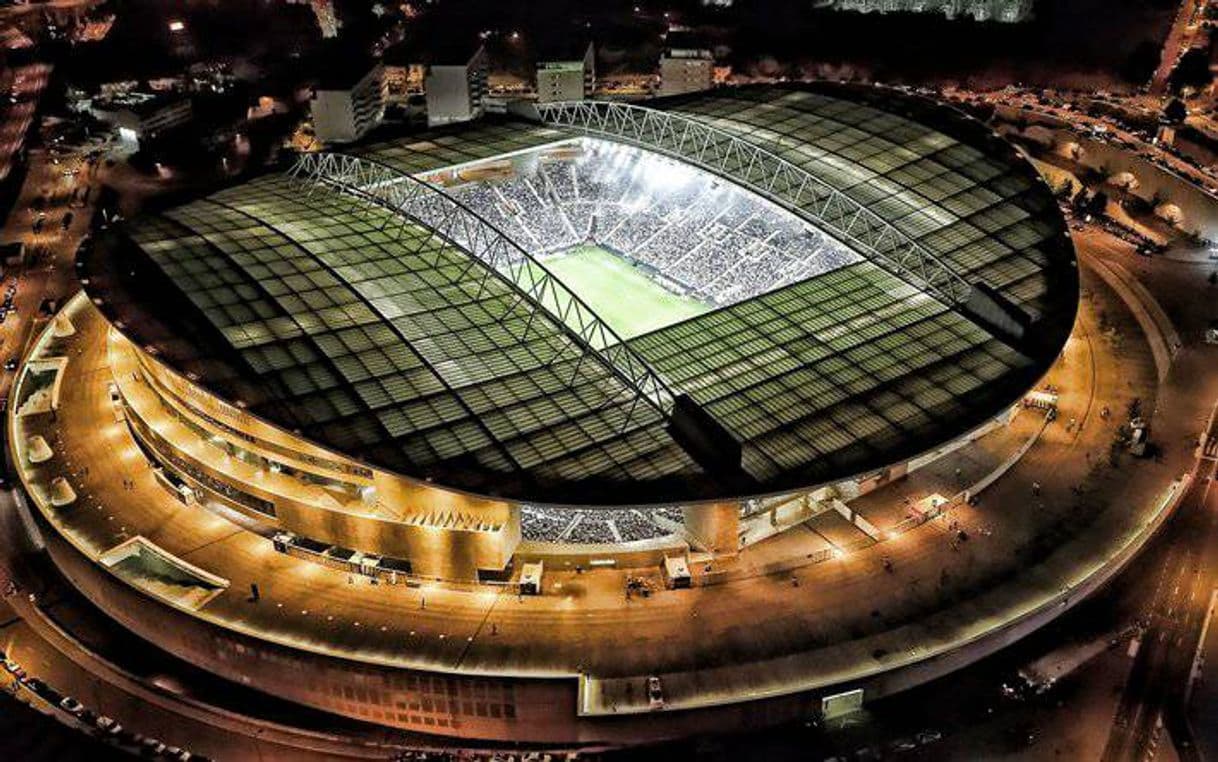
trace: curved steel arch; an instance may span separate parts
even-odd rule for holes
[[[831,235],[853,245],[857,251],[904,280],[954,306],[965,304],[973,287],[928,249],[863,205],[798,166],[727,131],[682,114],[630,104],[600,101],[569,101],[535,105],[541,122],[641,146],[695,165],[757,192]]]
[[[395,237],[414,223],[465,251],[471,259],[462,276],[481,261],[488,273],[505,281],[532,310],[523,332],[526,337],[538,310],[548,313],[541,319],[553,321],[587,356],[591,355],[636,394],[623,428],[629,425],[640,399],[666,419],[671,416],[674,394],[661,377],[578,297],[527,252],[489,222],[438,187],[374,159],[332,152],[302,153],[287,175],[317,187],[325,184],[359,200],[389,210],[398,220]],[[572,380],[579,370],[582,357],[573,370]]]

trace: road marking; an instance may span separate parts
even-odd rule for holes
[[[1218,605],[1218,587],[1212,590],[1209,603],[1198,640],[1185,688],[1184,705],[1188,706],[1196,682],[1200,675],[1204,647],[1216,605]]]

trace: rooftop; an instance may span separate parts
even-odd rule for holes
[[[282,175],[268,175],[135,221],[81,255],[88,291],[136,342],[255,414],[369,464],[472,492],[543,502],[657,503],[745,494],[703,465],[675,440],[661,411],[646,408],[605,362],[574,341],[556,318],[526,310],[507,281],[487,275],[487,265],[414,223],[391,236],[388,210],[361,207],[339,190],[327,187],[307,192]],[[939,255],[969,281],[985,283],[1035,317],[1044,352],[1017,351],[962,314],[871,262],[858,262],[628,340],[629,348],[740,443],[752,493],[775,492],[817,484],[889,465],[970,430],[1012,403],[1045,372],[1072,326],[1077,300],[1077,272],[1063,221],[1048,188],[1012,149],[953,113],[892,97],[867,104],[859,94],[759,88],[714,93],[660,103],[745,135],[836,186]],[[438,131],[363,148],[366,156],[413,175],[571,137],[571,133],[534,124],[500,121]]]
[[[94,107],[106,111],[129,111],[138,117],[147,117],[167,107],[191,100],[188,95],[180,93],[154,93],[131,92],[116,96],[105,98],[98,98],[94,100]]]

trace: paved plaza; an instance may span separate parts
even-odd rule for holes
[[[92,558],[137,535],[185,561],[229,581],[229,586],[192,614],[213,624],[320,653],[418,669],[534,677],[590,675],[600,691],[586,711],[629,712],[642,697],[645,675],[664,674],[669,705],[703,705],[761,688],[782,691],[835,683],[949,650],[972,639],[1078,576],[1077,566],[1105,557],[1160,504],[1169,485],[1184,472],[1182,452],[1167,452],[1162,462],[1121,459],[1119,469],[1108,464],[1108,449],[1119,417],[1136,396],[1147,409],[1156,401],[1154,361],[1133,317],[1100,279],[1088,274],[1080,320],[1065,352],[1046,380],[1062,390],[1060,416],[1046,427],[1036,411],[1021,411],[1012,423],[852,505],[883,532],[907,518],[907,503],[933,493],[950,495],[982,479],[1035,438],[1026,454],[972,505],[882,542],[858,544],[860,531],[835,512],[744,550],[720,584],[637,597],[623,605],[626,577],[655,571],[627,569],[548,573],[544,595],[520,597],[501,588],[437,583],[377,585],[312,562],[274,552],[268,540],[198,506],[184,506],[168,495],[114,412],[107,381],[123,358],[107,352],[104,323],[92,310],[73,308],[74,336],[49,341],[41,354],[68,358],[57,414],[18,418],[17,436],[45,435],[56,457],[26,471],[38,494],[57,476],[67,477],[79,499],[69,508],[44,508],[55,527]],[[826,545],[856,548],[827,563],[801,563],[811,550]],[[773,659],[795,667],[773,683]],[[250,602],[249,584],[257,583],[261,598]]]

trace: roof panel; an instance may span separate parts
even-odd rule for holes
[[[332,187],[304,194],[284,176],[269,175],[127,225],[126,235],[170,278],[248,367],[276,391],[258,412],[275,421],[279,404],[292,409],[290,425],[325,445],[380,465],[475,491],[507,492],[538,500],[581,492],[606,500],[603,484],[622,485],[621,501],[707,496],[714,485],[672,438],[655,410],[631,416],[632,393],[600,362],[589,360],[551,316],[536,321],[509,282],[417,224],[401,225],[385,209],[365,207]],[[1041,360],[1015,352],[961,315],[872,263],[863,260],[631,339],[628,343],[679,392],[688,393],[744,444],[744,467],[766,490],[805,485],[875,467],[925,449],[1009,403],[1037,373]],[[1045,272],[1059,260],[1063,228],[1051,197],[1024,165],[959,133],[915,121],[909,108],[887,111],[876,95],[854,101],[842,94],[753,87],[661,102],[760,144],[843,191],[915,238],[971,281],[981,280],[1038,315],[1060,298]],[[571,132],[513,122],[484,122],[369,146],[358,150],[405,173],[423,173],[568,140]],[[729,256],[724,273],[742,273]]]

